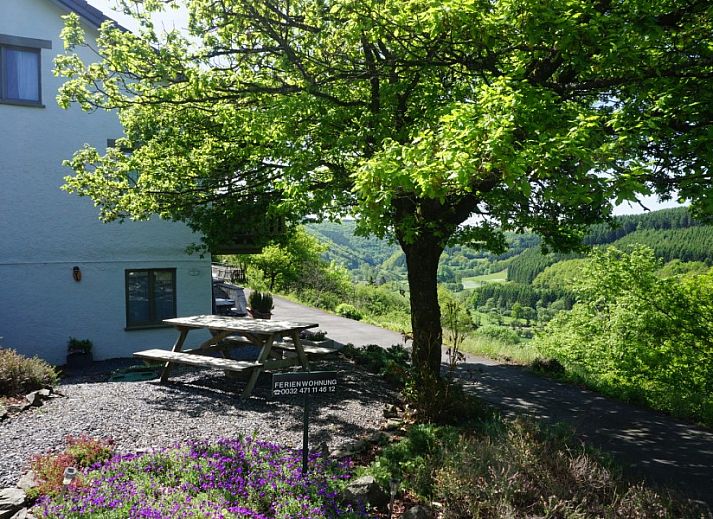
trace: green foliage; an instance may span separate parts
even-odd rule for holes
[[[363,319],[363,315],[357,308],[350,304],[346,303],[341,303],[335,308],[335,312],[339,315],[350,319],[359,320]]]
[[[512,345],[520,343],[520,337],[512,330],[508,328],[500,326],[487,325],[481,327],[476,331],[476,335],[478,336],[496,340],[506,344]]]
[[[594,245],[610,244],[636,231],[651,230],[685,229],[703,224],[694,219],[689,208],[682,207],[680,208],[666,209],[635,215],[616,216],[612,224],[601,223],[590,226],[583,241],[585,244]]]
[[[288,3],[278,7],[267,1],[229,3],[188,0],[189,33],[156,31],[151,14],[174,2],[127,2],[126,12],[136,13],[141,28],[135,34],[104,24],[92,53],[99,62],[84,64],[76,47],[85,44],[78,16],[66,17],[66,53],[55,60],[56,74],[67,79],[58,96],[59,105],[118,110],[126,137],[104,154],[87,145],[67,161],[75,175],[66,179],[66,190],[94,199],[104,220],[158,216],[186,222],[214,248],[248,232],[257,237],[271,220],[282,217],[288,226],[306,216],[337,217],[353,213],[361,233],[393,237],[426,278],[435,282],[438,256],[448,244],[465,243],[497,253],[505,252],[504,231],[530,229],[554,249],[575,248],[588,225],[610,217],[613,201],[633,200],[652,192],[693,201],[699,211],[713,213],[713,192],[708,173],[713,157],[709,124],[713,99],[710,83],[710,15],[704,7],[623,0],[613,8],[606,3],[570,2],[565,10],[559,3],[511,0],[486,3],[379,0]],[[437,318],[424,318],[412,307],[416,352],[436,372]],[[420,283],[409,287],[412,294],[437,311],[435,290]]]
[[[328,248],[301,227],[296,227],[283,238],[282,242],[269,245],[263,248],[260,254],[244,257],[246,264],[259,271],[259,277],[254,275],[251,276],[254,281],[262,280],[268,290],[273,291],[289,291],[293,286],[298,285],[307,272],[320,267],[321,256]]]
[[[674,259],[665,264],[657,273],[662,278],[685,275],[699,275],[704,274],[709,270],[709,266],[702,262],[684,262],[678,259]]]
[[[274,307],[273,304],[273,298],[271,294],[267,292],[255,291],[251,291],[248,298],[250,309],[261,314],[267,314],[271,312]]]
[[[699,226],[683,229],[659,230],[642,230],[631,233],[613,243],[615,247],[625,250],[637,245],[644,245],[653,249],[655,256],[666,262],[676,259],[687,262],[700,261],[713,266],[713,226]]]
[[[570,291],[580,278],[583,266],[585,265],[587,260],[582,258],[575,259],[563,260],[547,267],[534,278],[532,285],[537,288],[544,288],[554,290],[563,290]],[[569,301],[570,308],[574,301]]]
[[[578,287],[579,301],[569,313],[562,313],[549,323],[544,333],[537,338],[537,345],[544,356],[557,359],[569,372],[581,377],[601,390],[618,396],[644,401],[654,407],[678,414],[692,416],[709,424],[713,421],[713,270],[705,274],[661,279],[656,274],[661,266],[650,249],[639,247],[627,253],[613,248],[595,251]]]
[[[68,341],[67,347],[69,352],[77,352],[88,353],[92,350],[93,345],[92,341],[88,339],[78,339],[71,336]]]
[[[531,285],[511,282],[505,283],[490,283],[474,290],[471,299],[472,306],[476,308],[484,306],[489,308],[510,309],[516,304],[525,307],[533,308],[538,307],[548,307],[557,301],[562,301],[564,308],[570,308],[574,303],[574,295],[570,290],[543,288],[538,288]]]
[[[37,357],[28,358],[11,349],[0,348],[0,397],[23,395],[38,389],[55,386],[58,382],[58,375],[54,368],[45,361]]]

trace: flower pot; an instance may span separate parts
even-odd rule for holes
[[[253,318],[258,319],[271,319],[271,312],[263,312],[249,308],[248,312]]]
[[[66,366],[72,368],[83,368],[87,367],[91,365],[93,361],[93,357],[91,352],[79,351],[70,351],[67,355]]]

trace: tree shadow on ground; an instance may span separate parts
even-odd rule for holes
[[[670,488],[690,497],[703,501],[713,509],[713,431],[655,411],[607,398],[583,388],[541,377],[522,367],[510,365],[488,365],[476,362],[465,362],[457,370],[457,377],[464,382],[466,388],[507,415],[525,414],[552,423],[564,423],[570,425],[578,439],[609,454],[623,466],[626,475]]]

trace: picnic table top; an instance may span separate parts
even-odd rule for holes
[[[167,319],[162,322],[178,327],[201,328],[206,328],[215,330],[232,331],[238,333],[243,332],[257,334],[273,334],[283,332],[288,332],[318,327],[318,323],[310,323],[261,319],[253,319],[245,317],[217,316],[218,315],[195,315],[197,316],[180,317]]]

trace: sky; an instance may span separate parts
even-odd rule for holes
[[[128,16],[116,11],[114,8],[116,4],[114,0],[87,0],[88,3],[100,10],[105,14],[115,20],[120,24],[130,30],[136,28],[135,22]],[[187,27],[188,16],[185,10],[173,11],[157,17],[154,20],[159,28],[162,27],[168,30],[175,28],[183,28]],[[674,200],[663,202],[659,202],[655,196],[649,196],[642,199],[643,206],[650,210],[656,210],[666,208],[677,207],[681,205]],[[615,215],[638,214],[645,211],[640,204],[623,204],[616,207],[614,211]]]

